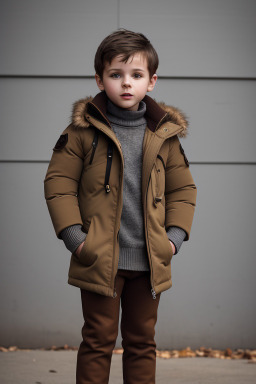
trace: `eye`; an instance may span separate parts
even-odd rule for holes
[[[139,73],[135,73],[134,76],[134,78],[138,79],[142,77],[143,76]]]
[[[117,73],[112,73],[110,76],[110,77],[118,79],[116,78],[120,78],[120,75]]]

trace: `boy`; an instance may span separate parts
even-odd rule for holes
[[[74,104],[71,123],[64,131],[55,145],[45,180],[45,196],[56,234],[65,244],[72,254],[71,258],[68,283],[80,288],[84,321],[82,332],[83,340],[78,351],[76,380],[78,384],[108,384],[112,353],[118,332],[120,301],[122,308],[121,326],[123,353],[123,379],[125,384],[155,384],[156,345],[154,338],[158,306],[161,292],[171,287],[171,257],[178,252],[183,240],[189,239],[196,199],[196,188],[190,172],[188,162],[177,136],[186,136],[187,121],[179,110],[156,102],[145,93],[153,91],[157,78],[158,56],[148,39],[142,34],[122,29],[116,31],[104,39],[98,48],[95,58],[95,78],[100,92],[93,98],[82,99]]]

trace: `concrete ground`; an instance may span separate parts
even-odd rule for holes
[[[50,351],[30,350],[31,351],[0,352],[0,384],[75,384],[76,351]],[[223,360],[212,358],[193,358],[165,359],[157,358],[157,384],[205,384],[256,384],[256,364],[248,362],[250,360]],[[113,354],[109,384],[122,384],[122,355],[117,355]],[[136,383],[136,377],[134,382]]]

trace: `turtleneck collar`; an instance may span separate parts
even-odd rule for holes
[[[129,111],[119,107],[112,103],[110,99],[108,99],[107,102],[107,116],[110,122],[122,126],[136,127],[140,125],[145,125],[146,120],[145,120],[144,116],[146,112],[146,105],[144,101],[139,102],[139,107],[137,111]]]

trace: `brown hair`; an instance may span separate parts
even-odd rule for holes
[[[122,55],[121,61],[126,63],[130,57],[139,52],[140,52],[145,56],[147,60],[150,77],[155,73],[158,67],[159,62],[157,53],[152,45],[148,39],[141,33],[137,33],[124,29],[119,29],[114,32],[106,37],[99,46],[95,55],[94,63],[94,67],[96,72],[100,77],[102,79],[105,63],[107,62],[110,64],[115,57],[119,55]]]

